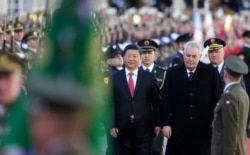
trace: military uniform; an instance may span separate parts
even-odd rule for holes
[[[21,89],[17,98],[13,98],[11,102],[12,103],[1,103],[0,106],[1,111],[0,116],[0,136],[1,138],[0,145],[2,145],[2,137],[11,132],[10,130],[9,132],[9,125],[7,121],[8,118],[9,120],[9,116],[12,111],[12,109],[15,109],[15,104],[18,104],[24,102],[26,98],[26,93],[25,89]],[[4,76],[4,74],[10,74],[15,72],[20,73],[26,72],[25,71],[25,67],[24,63],[17,55],[5,52],[6,51],[2,51],[1,53],[0,51],[0,72],[1,76]]]
[[[246,155],[246,130],[247,120],[249,108],[249,99],[245,91],[240,84],[239,81],[232,81],[232,80],[225,85],[224,91],[220,99],[215,108],[214,112],[213,131],[212,138],[211,155]],[[236,56],[230,56],[225,59],[226,70],[227,74],[233,76],[231,77],[236,77],[240,78],[240,75],[248,73],[248,69],[245,63]]]
[[[117,140],[114,140],[111,136],[109,130],[110,130],[107,124],[111,120],[106,120],[108,121],[104,123],[106,131],[107,137],[107,144],[106,155],[117,155],[119,151],[118,148],[118,144]],[[102,56],[104,61],[106,61],[110,58],[112,58],[118,55],[122,55],[122,51],[119,45],[114,43],[115,44],[111,44],[105,51]],[[103,81],[105,85],[105,87],[108,86],[110,77],[118,71],[124,67],[108,66],[107,67],[103,72],[103,77],[104,75]],[[107,107],[103,107],[106,108],[108,108]],[[108,100],[107,102],[109,102]],[[104,105],[106,106],[106,104]],[[106,102],[106,99],[105,100]]]
[[[24,30],[24,24],[22,22],[18,21],[14,23],[13,26],[14,33],[17,33],[25,31]],[[14,48],[16,51],[14,52],[21,52],[22,50],[22,46],[23,46],[21,41],[15,40],[14,43]]]
[[[122,50],[118,44],[111,44],[105,51],[102,56],[102,58],[105,62],[106,61],[110,58],[112,58],[117,55],[122,55]],[[122,69],[122,67],[119,67],[107,65],[106,69],[105,67],[103,71],[104,79],[104,83],[108,85],[109,77],[118,71]]]
[[[160,89],[161,89],[164,83],[164,80],[166,76],[166,69],[162,67],[155,64],[154,63],[152,71],[150,72],[154,74],[157,81]],[[145,67],[140,66],[139,70],[140,69],[147,70],[143,68]]]
[[[4,41],[3,50],[6,52],[10,52],[11,50],[11,37],[10,40],[6,40]],[[13,30],[13,27],[11,23],[8,23],[6,26],[4,32],[5,30],[6,35],[11,35],[11,31]]]
[[[154,63],[147,67],[143,63],[139,69],[141,69],[152,72],[154,75],[158,83],[160,90],[164,84],[165,79],[166,75],[166,69],[155,64]],[[150,39],[142,39],[144,40],[140,40],[137,44],[141,49],[142,53],[145,52],[155,52],[158,48],[158,44],[154,41]],[[152,146],[152,155],[161,155],[163,152],[163,144],[164,138],[163,134],[161,134],[157,136],[153,139]],[[150,67],[151,65],[151,70],[149,69]]]
[[[30,69],[32,66],[32,60],[36,57],[37,51],[37,49],[27,46],[26,50],[25,48],[22,48],[23,52],[25,53],[26,59],[28,63]],[[36,31],[31,31],[29,32],[23,37],[22,44],[25,43],[25,44],[30,40],[35,39],[33,40],[37,40],[39,36],[38,37],[38,32]]]
[[[170,65],[171,66],[175,66],[180,64],[184,62],[183,57],[183,52],[182,50],[184,49],[178,49],[178,51],[174,56]],[[191,40],[191,39],[193,35],[192,33],[184,33],[177,37],[176,42],[178,46],[178,48],[180,48],[179,45],[181,43],[185,43]]]

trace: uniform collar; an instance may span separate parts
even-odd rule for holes
[[[226,91],[228,87],[229,88],[231,85],[236,84],[240,82],[231,82],[225,85],[227,86],[224,87],[224,91]]]
[[[146,70],[148,68],[151,73],[154,67],[154,63],[153,63],[148,67],[146,67],[146,66],[142,64],[141,67],[142,65],[143,70]]]

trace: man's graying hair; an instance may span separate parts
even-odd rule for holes
[[[201,55],[202,49],[202,48],[200,44],[196,41],[189,41],[185,44],[184,49],[184,54],[187,50],[195,48],[198,49],[198,50]]]

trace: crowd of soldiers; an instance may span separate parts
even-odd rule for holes
[[[167,58],[176,53],[177,49],[176,39],[181,34],[193,32],[194,24],[194,15],[195,11],[190,8],[183,10],[174,9],[168,7],[163,11],[149,5],[145,5],[140,7],[131,7],[121,12],[116,7],[109,7],[103,8],[95,12],[95,17],[99,26],[98,30],[101,35],[101,38],[103,46],[103,52],[112,43],[117,43],[123,49],[129,43],[135,43],[142,39],[153,39],[159,46],[157,54],[157,63],[164,68],[169,66]],[[204,2],[204,7],[198,8],[201,18],[201,25],[202,39],[197,41],[202,42],[213,37],[217,37],[223,40],[227,43],[227,47],[225,47],[225,56],[238,53],[243,44],[242,35],[244,30],[249,28],[250,14],[248,9],[235,12],[222,5],[218,5],[216,9],[212,10],[213,4],[209,6],[208,2]]]
[[[32,68],[31,67],[31,62],[32,60],[38,52],[39,43],[39,39],[40,37],[38,33],[38,30],[26,30],[24,23],[18,21],[14,23],[9,23],[5,25],[0,26],[1,32],[1,42],[0,49],[1,47],[1,52],[5,52],[13,55],[18,57],[24,62],[25,62],[26,69],[27,71]]]

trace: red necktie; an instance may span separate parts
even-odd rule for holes
[[[127,75],[129,75],[129,78],[128,83],[131,96],[133,97],[134,93],[134,82],[132,76],[135,74],[131,72]]]

